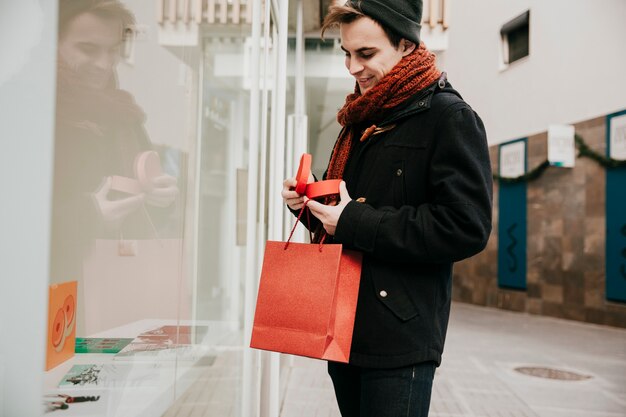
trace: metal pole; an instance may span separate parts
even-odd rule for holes
[[[191,228],[192,243],[192,257],[191,261],[193,297],[192,300],[192,319],[198,320],[197,302],[198,294],[198,263],[199,255],[198,251],[200,243],[198,226],[200,223],[201,185],[201,180],[202,132],[204,117],[204,88],[205,52],[206,44],[203,44],[200,55],[198,82],[198,93],[195,149],[194,150],[195,158],[193,168],[192,182],[194,189],[192,200],[193,220],[191,224],[197,226]]]
[[[268,227],[268,238],[278,240],[282,238],[283,230],[283,217],[285,210],[280,194],[285,173],[285,125],[286,103],[287,61],[289,0],[280,0],[279,5],[278,40],[277,46],[278,52],[278,64],[276,70],[276,90],[277,102],[275,110],[276,114],[276,136],[272,142],[270,158],[269,210]],[[262,398],[262,410],[267,410],[266,417],[278,417],[280,410],[280,354],[271,353],[266,355],[268,368],[262,371],[267,374],[269,383],[268,398]]]
[[[260,113],[259,90],[259,69],[261,26],[261,2],[254,1],[252,5],[251,53],[250,66],[251,87],[250,95],[249,134],[249,153],[247,195],[248,207],[247,211],[246,248],[246,261],[244,299],[244,339],[242,402],[241,417],[253,416],[257,414],[254,398],[258,392],[258,385],[253,381],[256,381],[256,364],[253,358],[258,358],[258,353],[248,348],[253,323],[255,304],[255,297],[257,290],[257,269],[256,233],[257,217],[259,153],[259,117]]]
[[[297,22],[296,31],[295,78],[295,112],[296,116],[304,115],[305,109],[305,104],[304,95],[305,88],[304,75],[304,46],[303,23],[303,0],[297,0]]]
[[[282,218],[285,210],[280,195],[282,187],[282,180],[284,179],[285,149],[286,98],[287,66],[288,28],[288,14],[289,0],[280,0],[279,13],[277,50],[278,50],[278,62],[276,70],[276,111],[276,124],[275,135],[270,147],[270,159],[269,210],[269,238],[278,240],[282,239]]]
[[[304,13],[303,0],[297,0],[297,14],[295,66],[295,108],[293,143],[291,144],[292,154],[288,156],[294,167],[298,165],[301,154],[307,151],[307,128],[306,103],[305,74],[305,55],[304,34],[303,15]],[[306,234],[304,228],[300,228],[293,237],[298,241],[303,242]]]

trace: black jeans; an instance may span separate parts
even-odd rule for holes
[[[328,362],[328,371],[333,383],[337,400],[342,417],[427,417],[429,409],[433,379],[436,366],[434,362],[426,362],[406,367],[391,369],[383,369],[363,368],[341,363]]]

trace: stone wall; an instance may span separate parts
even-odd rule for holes
[[[589,158],[577,158],[575,169],[550,167],[537,179],[528,183],[527,194],[527,290],[512,290],[498,287],[497,279],[498,221],[498,181],[494,182],[494,206],[493,229],[486,249],[477,256],[455,264],[453,282],[453,298],[458,301],[516,311],[615,326],[626,327],[626,304],[607,301],[605,295],[605,168]],[[576,131],[593,150],[606,154],[605,116],[574,125]],[[547,159],[547,132],[528,137],[528,170],[532,169]],[[490,149],[493,171],[498,173],[498,147],[494,146]]]

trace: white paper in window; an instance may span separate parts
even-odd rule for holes
[[[551,166],[574,168],[575,162],[575,139],[574,141],[575,130],[573,125],[550,125],[548,129],[548,159]]]
[[[626,114],[614,117],[610,119],[610,158],[618,160],[626,160]]]
[[[500,146],[500,176],[507,178],[514,178],[525,174],[525,142],[520,141]]]

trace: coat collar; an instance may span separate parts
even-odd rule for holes
[[[383,121],[378,124],[379,127],[383,127],[394,123],[400,120],[418,113],[429,110],[434,94],[440,91],[444,91],[452,93],[460,97],[460,95],[457,91],[453,89],[448,81],[446,72],[443,71],[439,79],[423,90],[417,93],[412,97],[408,99],[406,103],[400,106],[394,111],[386,117]]]

